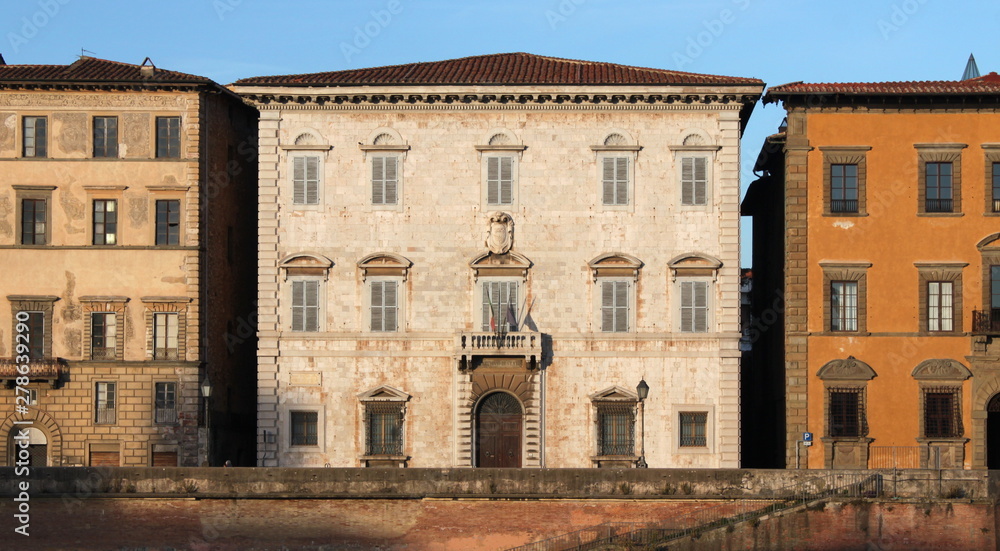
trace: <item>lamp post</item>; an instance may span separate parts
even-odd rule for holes
[[[641,450],[639,459],[636,466],[639,468],[647,468],[648,465],[645,459],[645,448],[644,425],[644,401],[647,397],[649,392],[649,385],[642,378],[636,388],[637,393],[641,408]]]
[[[211,443],[210,420],[210,415],[209,400],[211,396],[213,388],[210,380],[207,374],[200,385],[200,389],[205,403],[205,417],[206,439],[206,460],[210,466],[211,464]]]

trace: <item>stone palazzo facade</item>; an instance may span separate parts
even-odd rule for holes
[[[255,158],[240,151],[255,152],[256,112],[231,92],[205,78],[156,68],[148,60],[142,66],[84,57],[67,65],[0,65],[0,302],[0,465],[63,466],[198,466],[211,458],[200,384],[208,379],[214,390],[208,409],[218,413],[208,418],[222,431],[211,447],[237,461],[240,447],[253,463],[252,416],[250,439],[241,443],[230,412],[253,411],[253,401],[236,401],[241,380],[253,379],[252,329],[243,345],[225,337],[241,316],[250,316],[254,281],[243,276],[255,264]],[[23,432],[29,437],[27,460],[13,438]]]
[[[734,467],[740,466],[739,363],[739,165],[741,133],[764,85],[757,79],[712,76],[518,54],[500,54],[445,61],[314,74],[247,78],[230,87],[260,111],[257,464],[261,466],[560,467]]]

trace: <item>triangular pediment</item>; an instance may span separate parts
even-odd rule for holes
[[[638,402],[638,395],[634,392],[617,385],[605,389],[591,395],[590,398],[593,401],[619,401]]]
[[[841,359],[833,360],[825,364],[817,373],[817,377],[823,380],[850,380],[857,381],[870,380],[876,376],[875,372],[867,363],[850,356],[846,359]]]
[[[360,401],[409,401],[410,395],[396,388],[386,385],[382,385],[358,395]]]
[[[915,367],[911,374],[913,378],[920,380],[964,380],[970,378],[972,375],[971,371],[958,361],[950,359],[929,359],[922,362]]]

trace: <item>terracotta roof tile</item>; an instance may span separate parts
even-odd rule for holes
[[[83,82],[96,83],[103,82],[114,83],[125,82],[166,84],[171,83],[209,83],[213,81],[204,77],[156,68],[152,76],[144,77],[141,73],[141,66],[137,65],[87,57],[82,57],[70,65],[0,65],[0,83],[15,82],[45,83],[68,82]]]
[[[564,59],[523,53],[506,53],[469,57],[449,60],[306,74],[253,77],[236,81],[233,85],[290,85],[295,86],[318,85],[344,86],[357,85],[424,85],[429,84],[450,85],[473,84],[523,85],[538,84],[585,85],[600,84],[651,84],[764,85],[760,79],[700,74],[606,63]]]
[[[856,83],[809,83],[795,82],[768,88],[767,96],[778,96],[804,94],[843,94],[866,95],[932,95],[955,94],[1000,94],[1000,76],[995,71],[981,77],[958,81],[919,81]]]

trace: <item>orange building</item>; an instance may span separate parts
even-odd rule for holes
[[[769,388],[784,407],[784,465],[793,468],[1000,468],[1000,206],[1000,75],[994,74],[958,81],[822,84],[793,83],[771,88],[763,101],[782,103],[788,114],[781,133],[771,136],[755,167],[765,175],[749,189],[743,212],[755,216],[755,285],[758,289],[757,317],[773,306],[770,295],[783,298],[774,328],[761,344],[768,354],[757,358],[761,381],[780,372],[783,388]]]

